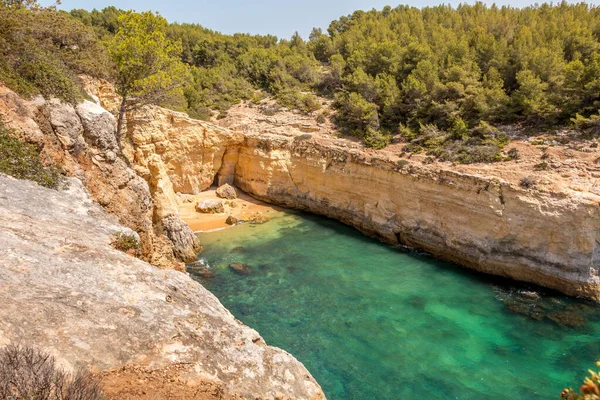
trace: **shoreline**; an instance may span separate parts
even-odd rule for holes
[[[196,195],[178,193],[177,198],[180,218],[187,224],[194,233],[212,232],[226,229],[236,226],[227,224],[226,221],[229,216],[233,216],[241,221],[265,222],[277,215],[284,212],[284,208],[272,205],[256,199],[236,188],[238,198],[231,200],[223,199],[216,196],[216,187],[212,187]],[[204,200],[222,200],[224,207],[224,213],[202,213],[195,210],[196,203]]]

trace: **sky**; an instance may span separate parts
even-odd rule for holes
[[[156,10],[170,22],[180,22],[197,23],[207,28],[228,34],[237,33],[270,34],[289,39],[296,30],[302,37],[307,38],[313,27],[327,28],[331,21],[357,10],[381,9],[388,4],[393,7],[399,4],[407,4],[419,7],[435,5],[442,3],[456,5],[460,3],[471,3],[475,1],[445,0],[406,0],[397,3],[383,0],[214,0],[62,0],[61,9],[70,10],[75,8],[100,9],[112,5],[125,10],[132,9],[138,11]],[[528,6],[536,2],[531,0],[495,0],[496,5]],[[40,3],[44,5],[52,4],[54,0],[41,0]],[[591,0],[586,3],[600,5],[600,0]],[[484,3],[491,4],[495,1],[484,1]]]

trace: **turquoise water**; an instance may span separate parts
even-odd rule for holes
[[[215,275],[206,279],[195,275],[240,320],[259,331],[269,344],[286,349],[304,363],[321,385],[329,400],[429,399],[557,399],[564,386],[578,386],[586,372],[600,356],[600,308],[592,303],[581,302],[552,293],[537,295],[529,288],[468,271],[425,255],[385,245],[335,221],[302,213],[288,213],[263,225],[242,225],[226,230],[200,234],[205,250],[197,264],[188,268],[192,275],[207,266]],[[242,276],[228,267],[233,261],[251,265],[252,272]]]

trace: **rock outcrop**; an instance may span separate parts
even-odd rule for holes
[[[188,388],[192,388],[199,382],[213,382],[218,392],[212,399],[324,399],[321,389],[303,365],[286,352],[266,345],[258,333],[237,321],[214,296],[187,275],[176,271],[162,270],[110,247],[112,234],[124,230],[115,217],[110,216],[89,198],[79,180],[70,178],[68,190],[56,191],[0,175],[0,266],[0,346],[13,342],[35,345],[52,353],[64,367],[91,368],[96,371],[110,370],[132,364],[146,371],[175,367],[169,378]]]
[[[386,242],[419,248],[443,259],[455,262],[479,271],[533,283],[558,290],[567,294],[600,300],[600,196],[579,196],[529,191],[500,179],[414,165],[401,166],[379,154],[370,154],[360,150],[334,144],[322,145],[315,141],[295,140],[291,138],[247,137],[235,167],[235,183],[241,189],[263,200],[332,217]]]
[[[217,199],[207,199],[201,201],[196,204],[195,208],[196,212],[213,214],[216,213],[224,213],[224,205],[222,201]]]
[[[471,173],[467,168],[440,164],[428,165],[400,159],[392,153],[366,150],[357,144],[328,136],[309,136],[294,128],[284,132],[280,126],[262,131],[256,129],[246,130],[242,137],[205,122],[183,120],[185,125],[195,124],[196,128],[184,130],[181,142],[171,133],[168,140],[138,140],[136,154],[150,154],[150,146],[168,160],[168,174],[177,192],[194,193],[212,182],[233,182],[242,190],[262,200],[335,218],[385,242],[411,246],[425,250],[439,257],[483,272],[546,286],[566,293],[600,300],[600,213],[598,187],[591,182],[589,192],[578,186],[578,190],[532,190],[520,187],[513,171],[507,171],[513,181],[507,181],[487,167]],[[172,132],[178,124],[169,119],[167,110],[155,110],[147,115],[161,115],[162,126],[156,126],[151,131]],[[200,158],[207,153],[208,167],[186,168]],[[550,177],[541,176],[540,181],[552,181]],[[145,155],[135,160],[145,160],[150,156]],[[173,113],[175,122],[181,117]]]
[[[231,171],[225,170],[237,157],[235,150],[243,140],[243,136],[207,123],[189,118],[186,114],[174,112],[156,106],[147,106],[133,113],[129,113],[127,121],[127,134],[131,141],[131,147],[125,151],[138,174],[143,177],[149,176],[149,161],[155,155],[159,155],[176,192],[197,194],[214,184],[233,183]]]
[[[81,179],[94,200],[104,207],[107,212],[118,217],[120,222],[138,233],[141,240],[143,258],[162,268],[183,268],[183,264],[177,259],[184,261],[192,259],[199,248],[198,240],[178,216],[176,205],[165,206],[162,200],[155,202],[148,183],[153,176],[149,173],[144,179],[135,172],[121,154],[115,135],[116,124],[113,115],[95,103],[86,101],[75,107],[55,99],[46,100],[40,97],[27,102],[0,83],[0,118],[20,139],[34,144],[41,149],[44,161],[60,164],[67,174]],[[155,188],[154,195],[160,198],[159,190]],[[160,207],[166,207],[166,211],[160,211]],[[157,221],[156,214],[163,216]]]

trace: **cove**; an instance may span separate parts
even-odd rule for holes
[[[245,224],[224,230],[198,234],[205,248],[197,263],[188,266],[188,271],[218,298],[240,320],[259,331],[268,344],[285,349],[305,364],[320,384],[329,400],[359,400],[417,398],[440,399],[558,399],[563,387],[578,387],[586,373],[600,357],[600,309],[597,305],[469,271],[420,253],[382,244],[334,220],[302,213],[289,212],[262,225]],[[233,262],[247,263],[253,270],[242,276],[228,267]],[[215,274],[205,279],[197,272],[207,267]]]

